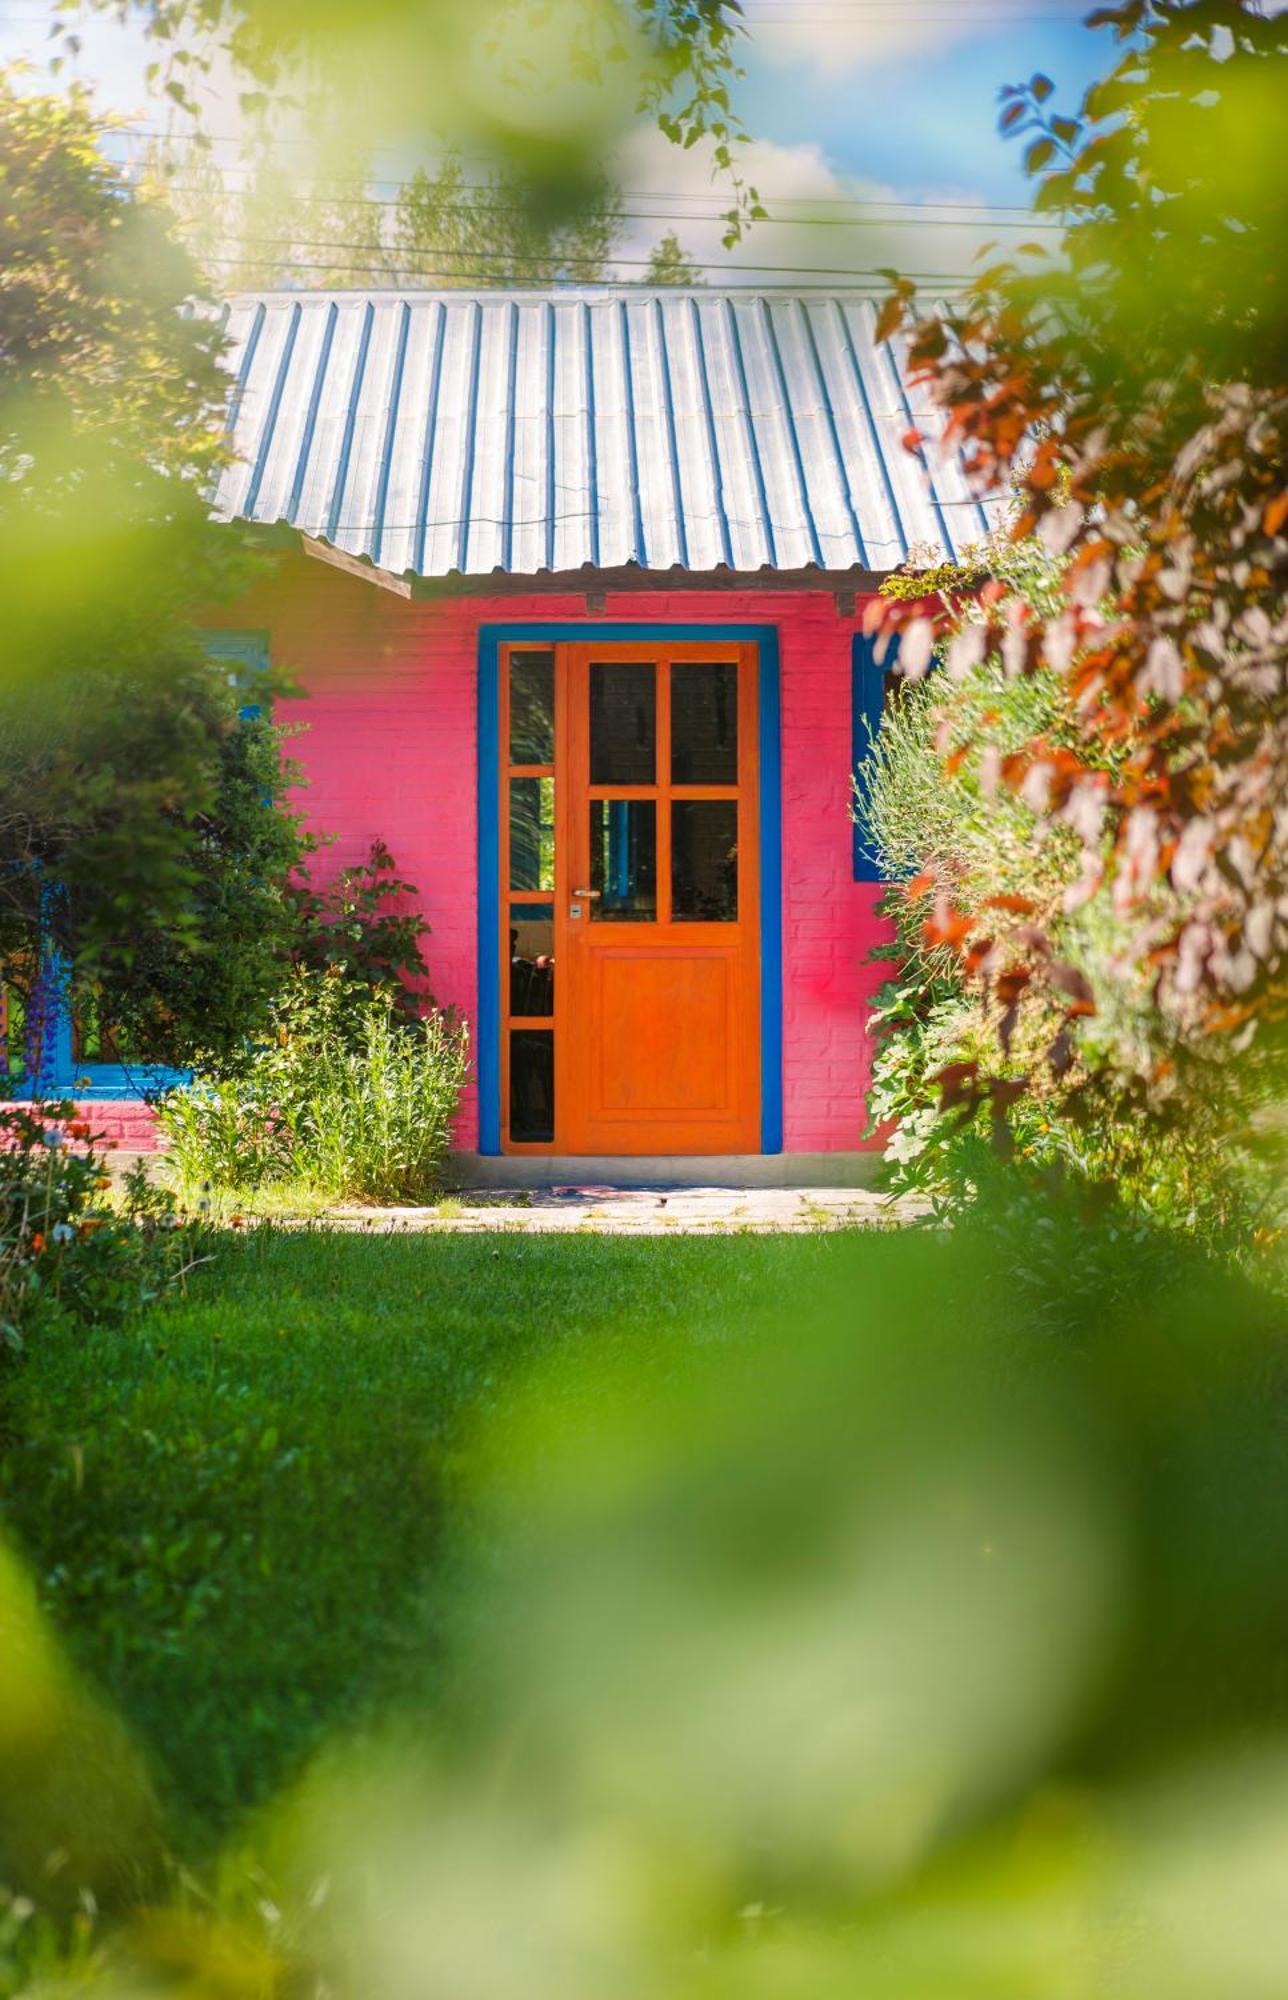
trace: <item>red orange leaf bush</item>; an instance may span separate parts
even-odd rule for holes
[[[963,572],[907,577],[871,620],[916,666],[936,653],[946,671],[927,740],[942,809],[967,770],[999,828],[1017,813],[1035,855],[1031,872],[998,866],[990,883],[958,881],[956,848],[907,854],[908,871],[926,875],[921,940],[990,1028],[958,1090],[966,1109],[1011,1118],[1019,1102],[1095,1091],[1103,1118],[1175,1120],[1181,1081],[1209,1092],[1215,1070],[1255,1057],[1264,1085],[1288,1002],[1288,396],[1288,188],[1271,141],[1288,79],[1288,18],[1217,0],[1145,0],[1099,13],[1126,51],[1072,119],[1053,113],[1045,77],[1004,93],[1003,128],[1029,137],[1037,212],[1064,225],[1058,251],[1029,247],[982,270],[959,307],[920,312],[911,283],[897,282],[881,330],[907,332],[913,373],[946,414],[946,430],[980,492],[1011,485],[1019,496],[1009,538],[1048,552],[1047,580],[989,550]],[[1042,691],[1028,726],[1020,725],[1025,684]]]

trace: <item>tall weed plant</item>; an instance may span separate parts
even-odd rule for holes
[[[377,997],[365,1004],[356,1023],[356,1038],[330,1037],[322,1044],[297,1126],[297,1150],[307,1162],[308,1177],[323,1191],[381,1200],[418,1199],[440,1186],[467,1066],[465,1029],[437,1012],[411,1024],[397,1020],[392,1005]]]
[[[201,1078],[170,1094],[160,1113],[173,1171],[184,1186],[205,1182],[239,1195],[289,1183],[332,1197],[421,1201],[441,1186],[455,1117],[469,1068],[467,1030],[455,1017],[436,1009],[411,1018],[401,992],[390,986],[371,987],[333,967],[296,969],[275,1008],[270,1036],[230,1074]]]

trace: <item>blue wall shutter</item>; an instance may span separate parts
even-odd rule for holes
[[[885,663],[878,664],[875,653],[876,639],[857,633],[852,640],[852,771],[857,772],[869,756],[884,710],[886,676],[894,657],[893,647],[887,652]],[[862,828],[856,819],[853,828],[853,877],[856,882],[877,883],[884,879],[876,856],[869,845]]]

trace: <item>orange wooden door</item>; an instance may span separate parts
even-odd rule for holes
[[[555,1051],[556,1150],[577,1154],[709,1154],[754,1152],[760,1149],[760,1058],[756,648],[738,644],[589,645],[560,648],[562,780],[557,787],[556,850],[563,854],[555,929],[561,985]]]

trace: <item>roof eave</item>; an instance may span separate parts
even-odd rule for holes
[[[723,565],[704,571],[675,565],[657,570],[633,563],[609,568],[586,564],[567,570],[507,571],[498,569],[483,573],[452,572],[431,576],[411,571],[396,573],[373,562],[369,557],[352,555],[324,539],[280,523],[271,527],[239,520],[236,524],[259,546],[278,549],[298,547],[309,558],[410,601],[455,596],[488,596],[529,593],[536,590],[568,594],[694,590],[830,590],[868,596],[895,570],[854,566],[830,569],[811,564],[791,569],[762,566],[754,570],[739,570]]]

